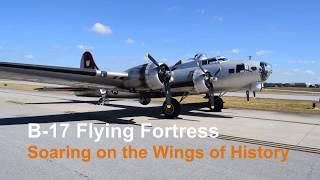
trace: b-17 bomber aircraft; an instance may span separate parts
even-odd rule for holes
[[[159,62],[149,54],[146,55],[150,62],[129,69],[123,72],[112,72],[100,70],[97,66],[90,52],[85,52],[81,59],[81,64],[80,68],[74,68],[50,66],[0,62],[0,78],[64,85],[69,87],[63,89],[75,91],[77,95],[87,95],[93,92],[97,92],[103,105],[108,98],[127,97],[138,97],[141,104],[145,105],[150,104],[151,98],[162,97],[166,97],[162,106],[162,112],[166,118],[174,118],[179,116],[181,108],[180,103],[183,99],[189,95],[200,94],[205,94],[208,99],[208,106],[211,111],[219,112],[223,107],[223,101],[221,97],[227,92],[245,90],[248,92],[258,90],[262,88],[262,84],[269,77],[272,72],[272,66],[265,62],[250,60],[239,61],[229,60],[224,57],[215,57],[209,58],[202,54],[196,54],[193,58],[189,59],[185,62],[181,60],[172,66]],[[182,96],[180,102],[172,97]]]

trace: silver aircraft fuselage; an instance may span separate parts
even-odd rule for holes
[[[213,74],[220,68],[220,72],[217,74],[217,79],[214,83],[215,92],[220,93],[233,91],[246,90],[257,90],[261,88],[262,82],[266,81],[272,72],[271,65],[264,62],[256,61],[252,60],[242,61],[229,60],[221,61],[210,61],[210,59],[205,60],[201,60],[202,67]],[[172,93],[187,92],[190,94],[203,94],[208,92],[207,87],[201,87],[201,80],[197,81],[194,77],[200,76],[202,73],[198,66],[196,61],[188,61],[190,62],[183,63],[177,66],[177,69],[173,72],[171,82],[171,89]],[[146,75],[144,67],[145,66],[150,69],[155,68],[152,64],[147,64],[139,66],[127,70],[129,79],[128,80],[128,85],[125,81],[123,89],[129,87],[137,91],[145,91],[147,92],[154,88],[152,85],[146,85]],[[133,78],[137,79],[134,81],[131,79]]]

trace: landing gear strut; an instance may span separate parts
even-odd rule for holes
[[[179,116],[181,109],[180,103],[176,100],[177,99],[172,98],[170,84],[169,80],[171,79],[166,79],[164,82],[164,86],[166,97],[165,101],[164,102],[162,108],[162,112],[163,112],[165,117],[168,118],[175,118]]]
[[[101,98],[98,100],[98,105],[108,105],[110,100],[109,101],[108,94],[108,90],[102,89],[100,89]]]

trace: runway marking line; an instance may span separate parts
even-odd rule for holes
[[[315,148],[303,146],[286,144],[282,143],[273,142],[246,138],[239,137],[233,136],[224,135],[220,134],[217,138],[217,139],[226,140],[232,141],[245,143],[259,145],[273,147],[277,148],[281,148],[291,150],[305,152],[309,153],[320,154],[320,148]]]

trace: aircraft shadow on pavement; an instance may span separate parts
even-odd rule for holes
[[[30,103],[25,103],[23,104],[34,105],[40,105],[44,104],[42,105],[46,104],[50,105],[51,104],[92,104],[96,105],[97,103],[98,102],[93,100],[91,101],[74,100],[67,100],[69,101],[53,102],[46,102]],[[116,100],[109,100],[111,102]]]
[[[147,107],[149,106],[141,107],[129,106],[123,105],[109,104],[108,106],[120,108],[122,109],[91,112],[81,112],[65,114],[50,115],[36,116],[24,117],[2,118],[0,120],[0,125],[15,125],[33,123],[50,123],[59,122],[80,121],[95,120],[107,123],[114,124],[124,124],[139,125],[132,119],[128,120],[124,120],[121,118],[144,116],[150,117],[154,120],[165,120],[163,116],[160,115],[161,107]],[[184,104],[182,107],[181,115],[195,116],[199,117],[216,118],[233,118],[232,116],[228,116],[213,114],[197,112],[193,111],[206,106],[202,103],[194,103],[192,104]],[[195,121],[181,118],[177,118],[180,120]],[[77,104],[78,102],[72,102]],[[48,103],[52,105],[52,102]]]

